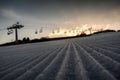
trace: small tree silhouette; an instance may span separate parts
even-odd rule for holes
[[[30,42],[30,38],[28,37],[26,38],[25,36],[23,39],[23,43],[29,43]]]

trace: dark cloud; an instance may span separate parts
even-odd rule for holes
[[[118,0],[0,0],[0,2],[1,8],[5,7],[6,8],[12,8],[18,10],[16,9],[21,10],[30,10],[28,9],[35,11],[33,10],[37,10],[42,9],[43,11],[46,10],[53,10],[53,11],[62,9],[62,10],[77,8],[81,9],[82,8],[96,8],[94,9],[99,8],[104,8],[102,7],[107,8],[113,8],[117,6],[119,6],[120,2],[119,4],[120,1]]]
[[[86,13],[92,13],[90,14],[95,13],[93,14],[103,13],[103,14],[117,8],[118,9],[120,5],[120,0],[0,0],[0,10],[4,9],[9,10],[11,10],[18,15],[22,15],[23,17],[26,16],[31,16],[37,18],[45,19],[49,19],[53,18],[55,19],[59,18],[60,19],[65,17],[69,17],[78,15],[82,15]]]
[[[118,0],[0,0],[0,4],[4,6],[5,4],[5,6],[9,5],[14,6],[14,5],[19,6],[23,6],[27,5],[25,6],[32,5],[30,6],[35,5],[33,6],[38,5],[42,6],[47,5],[54,5],[59,6],[60,5],[67,6],[71,5],[72,6],[78,5],[81,6],[86,5],[84,6],[91,5],[96,5],[100,4],[111,5],[111,4],[118,5],[120,4],[120,1]]]

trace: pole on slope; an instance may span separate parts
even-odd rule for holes
[[[19,22],[16,22],[18,23],[14,24],[6,29],[9,30],[7,31],[15,29],[15,38],[17,44],[18,42],[18,29],[20,29],[24,27],[24,26],[19,24]]]

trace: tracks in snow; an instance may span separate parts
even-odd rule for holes
[[[10,62],[3,64],[1,62],[0,69],[0,80],[120,80],[120,54],[117,52],[120,52],[118,44],[115,48],[116,43],[115,45],[114,43],[103,45],[95,45],[97,42],[93,44],[89,44],[89,42],[85,42],[81,40],[79,39],[68,39],[66,40],[57,41],[58,42],[61,42],[56,44],[56,42],[56,41],[45,43],[46,45],[42,46],[43,44],[42,42],[41,45],[40,45],[34,46],[33,51],[32,48],[32,44],[30,47],[26,45],[24,46],[27,46],[26,51],[20,52],[12,53],[12,50],[10,50],[12,54],[8,53],[4,54],[0,54],[0,57],[4,57],[1,59],[0,58],[1,61],[5,59],[4,58],[5,56],[9,56],[8,59],[10,59]],[[114,48],[113,49],[111,44],[113,44]],[[2,50],[2,52],[6,52],[7,51]],[[17,50],[18,50],[21,48],[19,47]],[[82,43],[80,42],[84,42],[85,43]],[[90,39],[86,40],[89,41],[89,40]],[[91,43],[93,43],[92,40]],[[13,57],[13,61],[12,59]]]

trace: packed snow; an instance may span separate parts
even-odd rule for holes
[[[0,47],[0,80],[120,80],[120,32],[112,32],[110,33],[103,33],[90,36],[86,37],[75,38],[69,39],[60,40],[44,42],[27,44],[17,45],[12,46]]]

